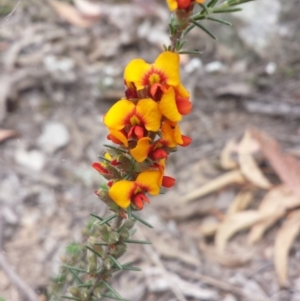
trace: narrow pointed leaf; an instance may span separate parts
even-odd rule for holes
[[[83,273],[87,273],[87,271],[86,270],[71,266],[67,265],[62,265],[63,267],[74,270],[75,271],[77,271]]]
[[[132,211],[130,205],[127,209],[128,219],[132,219]]]
[[[232,24],[231,23],[221,19],[211,17],[207,17],[208,20],[214,21],[228,26],[232,26]]]
[[[90,214],[91,216],[96,218],[100,220],[102,222],[104,219],[103,218],[99,216],[94,214]],[[105,222],[109,227],[110,225],[108,222]]]
[[[78,276],[72,269],[69,269],[69,270],[73,275],[75,278],[77,284],[82,284],[83,282]]]
[[[132,213],[132,217],[140,222],[145,225],[149,227],[150,228],[155,228],[153,226],[138,216]]]
[[[117,261],[119,260],[116,260],[113,256],[109,256],[110,259],[114,262],[117,267],[121,270],[123,269],[122,265]]]
[[[209,1],[210,2],[206,5],[209,7],[214,7],[218,1],[219,0],[213,0]]]
[[[201,24],[197,22],[193,22],[194,26],[195,25],[201,29],[205,32],[211,37],[216,40],[218,39],[214,36],[214,34],[212,33],[206,28]]]
[[[149,241],[133,240],[126,240],[123,242],[128,243],[143,244],[151,244],[151,242]]]
[[[209,8],[204,4],[199,4],[202,8],[204,12],[208,15],[210,14]]]
[[[195,50],[182,50],[184,51],[180,51],[179,54],[189,54],[200,55],[204,52],[196,50]],[[166,192],[162,193],[159,194],[165,194]]]
[[[77,285],[77,287],[90,287],[94,284],[90,283],[85,283]]]
[[[103,146],[114,150],[118,152],[126,153],[126,151],[119,148],[115,147],[111,145],[104,144]]]
[[[111,163],[109,162],[111,161],[106,158],[100,155],[99,154],[98,158],[108,163]]]
[[[215,9],[211,12],[216,13],[228,13],[237,12],[243,10],[240,8],[229,8],[219,9],[217,8]]]
[[[113,215],[112,215],[102,220],[102,221],[99,225],[99,226],[105,224],[116,217],[118,215],[115,214]]]
[[[124,266],[123,264],[122,268],[123,266],[123,270],[134,271],[142,271],[140,268],[132,266]]]
[[[102,256],[96,251],[90,247],[86,245],[85,246],[86,248],[91,251],[97,256],[100,258],[102,258]]]
[[[112,287],[111,288],[110,284],[103,280],[102,282],[106,287],[108,289],[116,296],[119,298],[122,298],[120,294]]]
[[[190,24],[192,25],[189,25],[185,31],[183,32],[183,36],[184,36],[190,32],[194,27],[195,29],[195,25],[194,24]],[[192,19],[195,20],[197,19]]]

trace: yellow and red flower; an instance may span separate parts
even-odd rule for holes
[[[205,2],[205,0],[167,0],[167,4],[168,4],[170,10],[173,11],[177,10],[178,9],[189,9],[194,2],[201,4]]]
[[[153,64],[147,64],[144,60],[140,59],[135,59],[130,62],[125,69],[124,75],[124,79],[127,86],[131,89],[136,88],[138,91],[147,88],[153,93],[153,87],[157,87],[155,89],[156,92],[158,86],[163,89],[165,85],[170,86],[178,86],[180,82],[179,67],[179,55],[176,53],[167,51],[160,54],[157,58]]]
[[[113,184],[109,191],[110,196],[120,207],[125,208],[129,207],[132,203],[137,209],[143,209],[144,203],[149,203],[148,197],[144,194],[148,193],[152,195],[158,195],[160,190],[160,186],[161,174],[158,170],[148,170],[140,173],[135,181],[123,180],[118,181]]]

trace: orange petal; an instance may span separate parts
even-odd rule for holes
[[[144,88],[143,79],[145,75],[146,74],[151,70],[152,66],[144,61],[145,60],[139,59],[133,59],[126,67],[124,73],[124,78],[127,83],[134,83],[137,90],[140,90]]]
[[[109,128],[115,129],[116,130],[120,130],[124,128],[129,119],[131,114],[135,111],[135,106],[131,101],[123,99],[124,100],[120,100],[112,106],[105,116],[104,119],[104,124]]]
[[[161,123],[161,119],[162,115],[159,109],[158,105],[154,100],[150,99],[142,99],[137,103],[136,108],[136,115],[137,115],[139,119],[141,119],[144,124],[146,129],[150,131],[156,132],[159,130]]]
[[[130,150],[130,153],[137,162],[143,162],[147,157],[150,151],[151,147],[151,140],[149,137],[145,137],[138,140],[136,147]]]
[[[163,115],[170,120],[173,121],[177,122],[181,120],[183,118],[182,117],[178,110],[175,99],[175,92],[173,87],[170,87],[163,95],[160,102],[159,103],[159,108],[162,114]]]
[[[175,86],[179,85],[180,81],[179,68],[179,63],[180,59],[178,54],[170,51],[166,51],[166,52],[161,53],[157,58],[154,63],[154,67],[163,73],[166,77],[166,82],[168,85]]]
[[[136,180],[136,184],[142,189],[152,195],[156,195],[159,194],[160,189],[160,185],[159,184],[161,180],[161,174],[159,171],[155,170],[148,170],[150,171],[145,171],[139,174]]]
[[[181,115],[187,115],[191,112],[192,108],[192,103],[190,101],[183,99],[176,99],[176,103],[178,111]]]
[[[162,182],[162,186],[168,188],[170,188],[175,185],[176,180],[174,178],[167,176],[163,176]]]
[[[113,184],[111,188],[109,190],[109,194],[110,196],[119,206],[123,208],[127,208],[130,204],[131,202],[131,198],[136,187],[136,186],[135,182],[126,180],[122,180]]]
[[[205,0],[194,0],[198,3],[201,4],[205,2]]]
[[[182,145],[181,143],[180,146],[185,147],[191,144],[192,140],[193,139],[187,136],[182,135],[181,137],[183,142],[182,141]]]

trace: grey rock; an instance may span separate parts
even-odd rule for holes
[[[18,164],[35,171],[41,171],[43,168],[45,164],[45,158],[42,152],[35,150],[28,151],[24,149],[18,149],[15,154],[15,160]]]
[[[277,35],[279,28],[278,24],[280,13],[282,8],[279,0],[273,0],[270,6],[270,0],[261,0],[247,3],[243,5],[243,10],[240,12],[234,14],[234,16],[242,21],[245,25],[239,27],[238,32],[241,39],[250,47],[262,56],[268,56],[268,53],[265,51],[268,45],[269,46],[273,39]]]
[[[57,122],[50,122],[45,125],[44,130],[42,134],[38,139],[38,144],[41,148],[41,149],[50,154],[52,154],[59,149],[63,148],[64,147],[68,144],[70,140],[70,136],[69,132],[67,128],[64,124]]]

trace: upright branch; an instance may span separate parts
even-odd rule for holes
[[[156,196],[175,184],[175,179],[165,175],[165,167],[169,155],[180,147],[187,147],[193,139],[182,134],[179,125],[184,116],[189,114],[192,109],[190,95],[181,82],[180,75],[180,54],[185,53],[199,54],[199,50],[183,50],[186,35],[194,28],[199,28],[214,38],[216,37],[205,27],[200,22],[205,19],[224,24],[231,25],[226,21],[211,17],[212,14],[238,11],[237,5],[250,0],[232,0],[224,1],[218,5],[219,0],[211,0],[206,4],[201,0],[166,0],[169,8],[172,13],[169,26],[170,30],[170,45],[164,45],[165,51],[159,54],[154,62],[150,64],[140,58],[130,61],[124,71],[124,80],[125,86],[124,97],[116,102],[108,111],[104,117],[104,123],[108,130],[107,139],[112,143],[104,145],[105,150],[99,157],[99,161],[92,164],[93,168],[106,179],[106,183],[101,186],[95,193],[108,207],[112,214],[104,218],[92,213],[92,218],[85,232],[86,239],[84,244],[71,243],[67,248],[67,254],[64,258],[60,276],[54,279],[52,288],[53,298],[86,301],[95,301],[106,297],[118,300],[124,300],[109,283],[114,273],[123,270],[140,271],[130,263],[121,263],[120,259],[127,249],[127,244],[147,244],[151,242],[132,239],[135,231],[133,228],[136,221],[152,228],[150,224],[139,216],[136,212],[143,209],[145,204],[150,204],[149,195]],[[69,294],[61,296],[58,292],[68,287]]]

